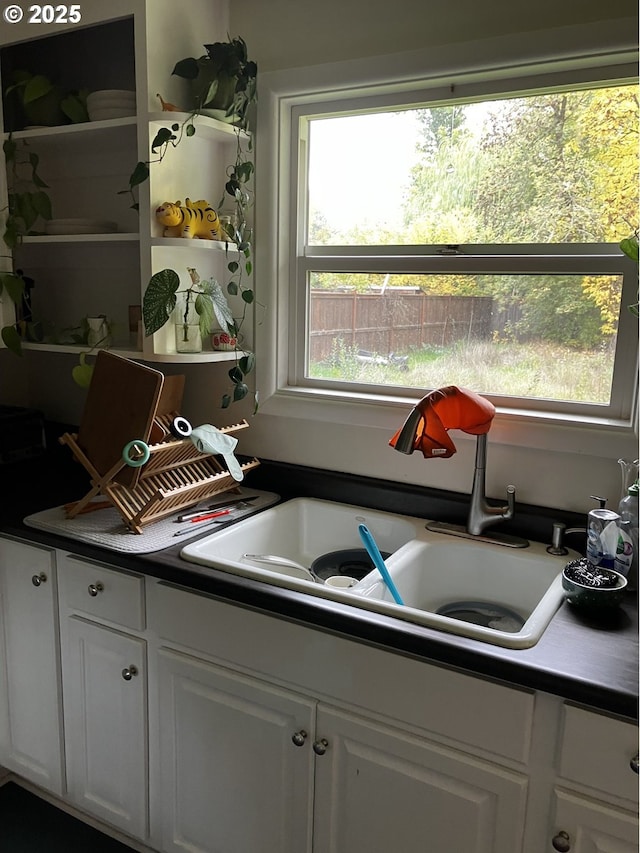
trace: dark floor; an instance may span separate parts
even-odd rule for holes
[[[0,786],[0,853],[133,853],[132,849],[90,827],[12,782]]]

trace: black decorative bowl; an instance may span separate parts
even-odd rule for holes
[[[594,565],[585,558],[567,563],[562,574],[562,584],[566,600],[572,605],[590,609],[614,608],[620,604],[624,597],[627,585],[627,581],[624,576],[613,570]]]

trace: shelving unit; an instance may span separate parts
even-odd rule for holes
[[[84,316],[104,314],[112,321],[113,350],[147,362],[225,362],[235,359],[234,353],[212,351],[206,341],[202,354],[176,354],[172,322],[144,341],[139,351],[129,333],[129,306],[140,305],[150,276],[168,266],[178,271],[184,286],[189,283],[187,267],[196,267],[202,279],[225,280],[226,265],[238,250],[232,243],[162,237],[162,227],[155,222],[154,210],[165,201],[206,198],[215,209],[224,194],[227,166],[235,160],[236,131],[231,125],[203,115],[195,119],[196,135],[183,138],[178,148],[170,148],[162,162],[151,162],[150,178],[136,189],[139,211],[133,210],[127,192],[129,177],[137,161],[154,161],[150,146],[160,127],[183,122],[189,113],[159,112],[157,94],[174,103],[188,104],[191,96],[185,81],[170,74],[178,59],[203,52],[202,41],[225,40],[228,30],[227,0],[190,0],[189,15],[177,14],[175,4],[166,0],[115,0],[101,9],[82,9],[82,21],[76,25],[16,25],[0,33],[0,69],[2,92],[13,70],[24,68],[59,82],[65,88],[94,90],[119,88],[137,91],[136,116],[61,126],[24,129],[4,98],[2,106],[3,140],[9,136],[39,156],[39,175],[48,183],[54,218],[92,218],[117,222],[117,233],[65,235],[36,234],[25,238],[15,252],[15,265],[36,281],[32,295],[33,319],[46,322],[45,333],[76,327]],[[83,347],[46,343],[24,345],[26,350],[66,353],[81,352]],[[0,304],[0,326],[13,322],[13,306],[6,297]],[[6,203],[7,183],[6,169],[0,169],[0,208]],[[239,315],[243,304],[230,305]]]

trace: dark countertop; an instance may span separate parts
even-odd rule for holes
[[[55,440],[66,428],[53,426],[45,456],[0,466],[0,532],[35,543],[58,548],[210,594],[226,601],[392,651],[522,687],[552,693],[605,712],[636,720],[638,716],[638,618],[637,595],[631,592],[618,610],[596,620],[563,603],[539,642],[531,649],[511,650],[419,626],[400,620],[183,561],[178,555],[184,543],[151,554],[137,555],[118,553],[24,526],[22,517],[81,497],[89,489],[85,472]],[[467,496],[453,493],[402,486],[385,481],[264,461],[261,467],[249,473],[245,483],[249,487],[277,492],[285,499],[297,496],[316,497],[421,517],[459,522],[465,518]],[[539,541],[549,541],[552,523],[560,520],[573,527],[584,522],[579,516],[543,508],[518,505],[517,519],[502,528]],[[568,543],[580,550],[580,541]]]

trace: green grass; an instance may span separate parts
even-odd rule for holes
[[[309,374],[312,378],[371,384],[433,388],[456,384],[483,393],[521,397],[543,398],[605,404],[609,402],[613,367],[613,351],[582,351],[543,342],[514,343],[510,342],[491,343],[475,341],[440,349],[431,348],[409,353],[408,370],[402,371],[393,366],[362,364],[356,358],[357,351],[340,344],[334,347],[331,362],[311,365]]]

